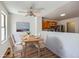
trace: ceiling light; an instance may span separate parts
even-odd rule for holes
[[[65,16],[67,14],[64,13],[59,16]]]

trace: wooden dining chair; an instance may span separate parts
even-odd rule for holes
[[[21,44],[16,44],[14,40],[15,40],[14,36],[13,35],[12,33],[9,39],[10,44],[13,56],[14,57],[16,57],[16,54],[20,53],[21,58],[23,55],[22,56],[23,52],[23,45]]]

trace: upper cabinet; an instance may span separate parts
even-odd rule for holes
[[[42,22],[42,29],[48,29],[55,28],[57,25],[57,21],[55,20],[47,19],[43,19]]]

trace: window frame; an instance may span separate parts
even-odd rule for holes
[[[7,17],[6,13],[2,10],[1,11],[1,15],[5,16],[4,17],[4,25],[3,27],[1,23],[1,30],[0,31],[3,29],[4,29],[4,37],[3,41],[1,37],[1,44],[7,40]],[[1,18],[1,22],[2,22],[2,16]],[[1,35],[2,38],[2,34],[0,32]]]

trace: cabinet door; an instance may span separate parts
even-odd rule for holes
[[[50,21],[50,29],[55,29],[57,26],[57,22],[53,21]]]
[[[57,26],[57,22],[55,21],[47,20],[43,20],[42,23],[42,28],[45,29],[50,29],[52,27],[56,27]]]
[[[50,25],[49,26],[49,21],[45,21],[45,28],[48,29]]]
[[[48,29],[49,27],[49,21],[43,21],[43,29]]]

